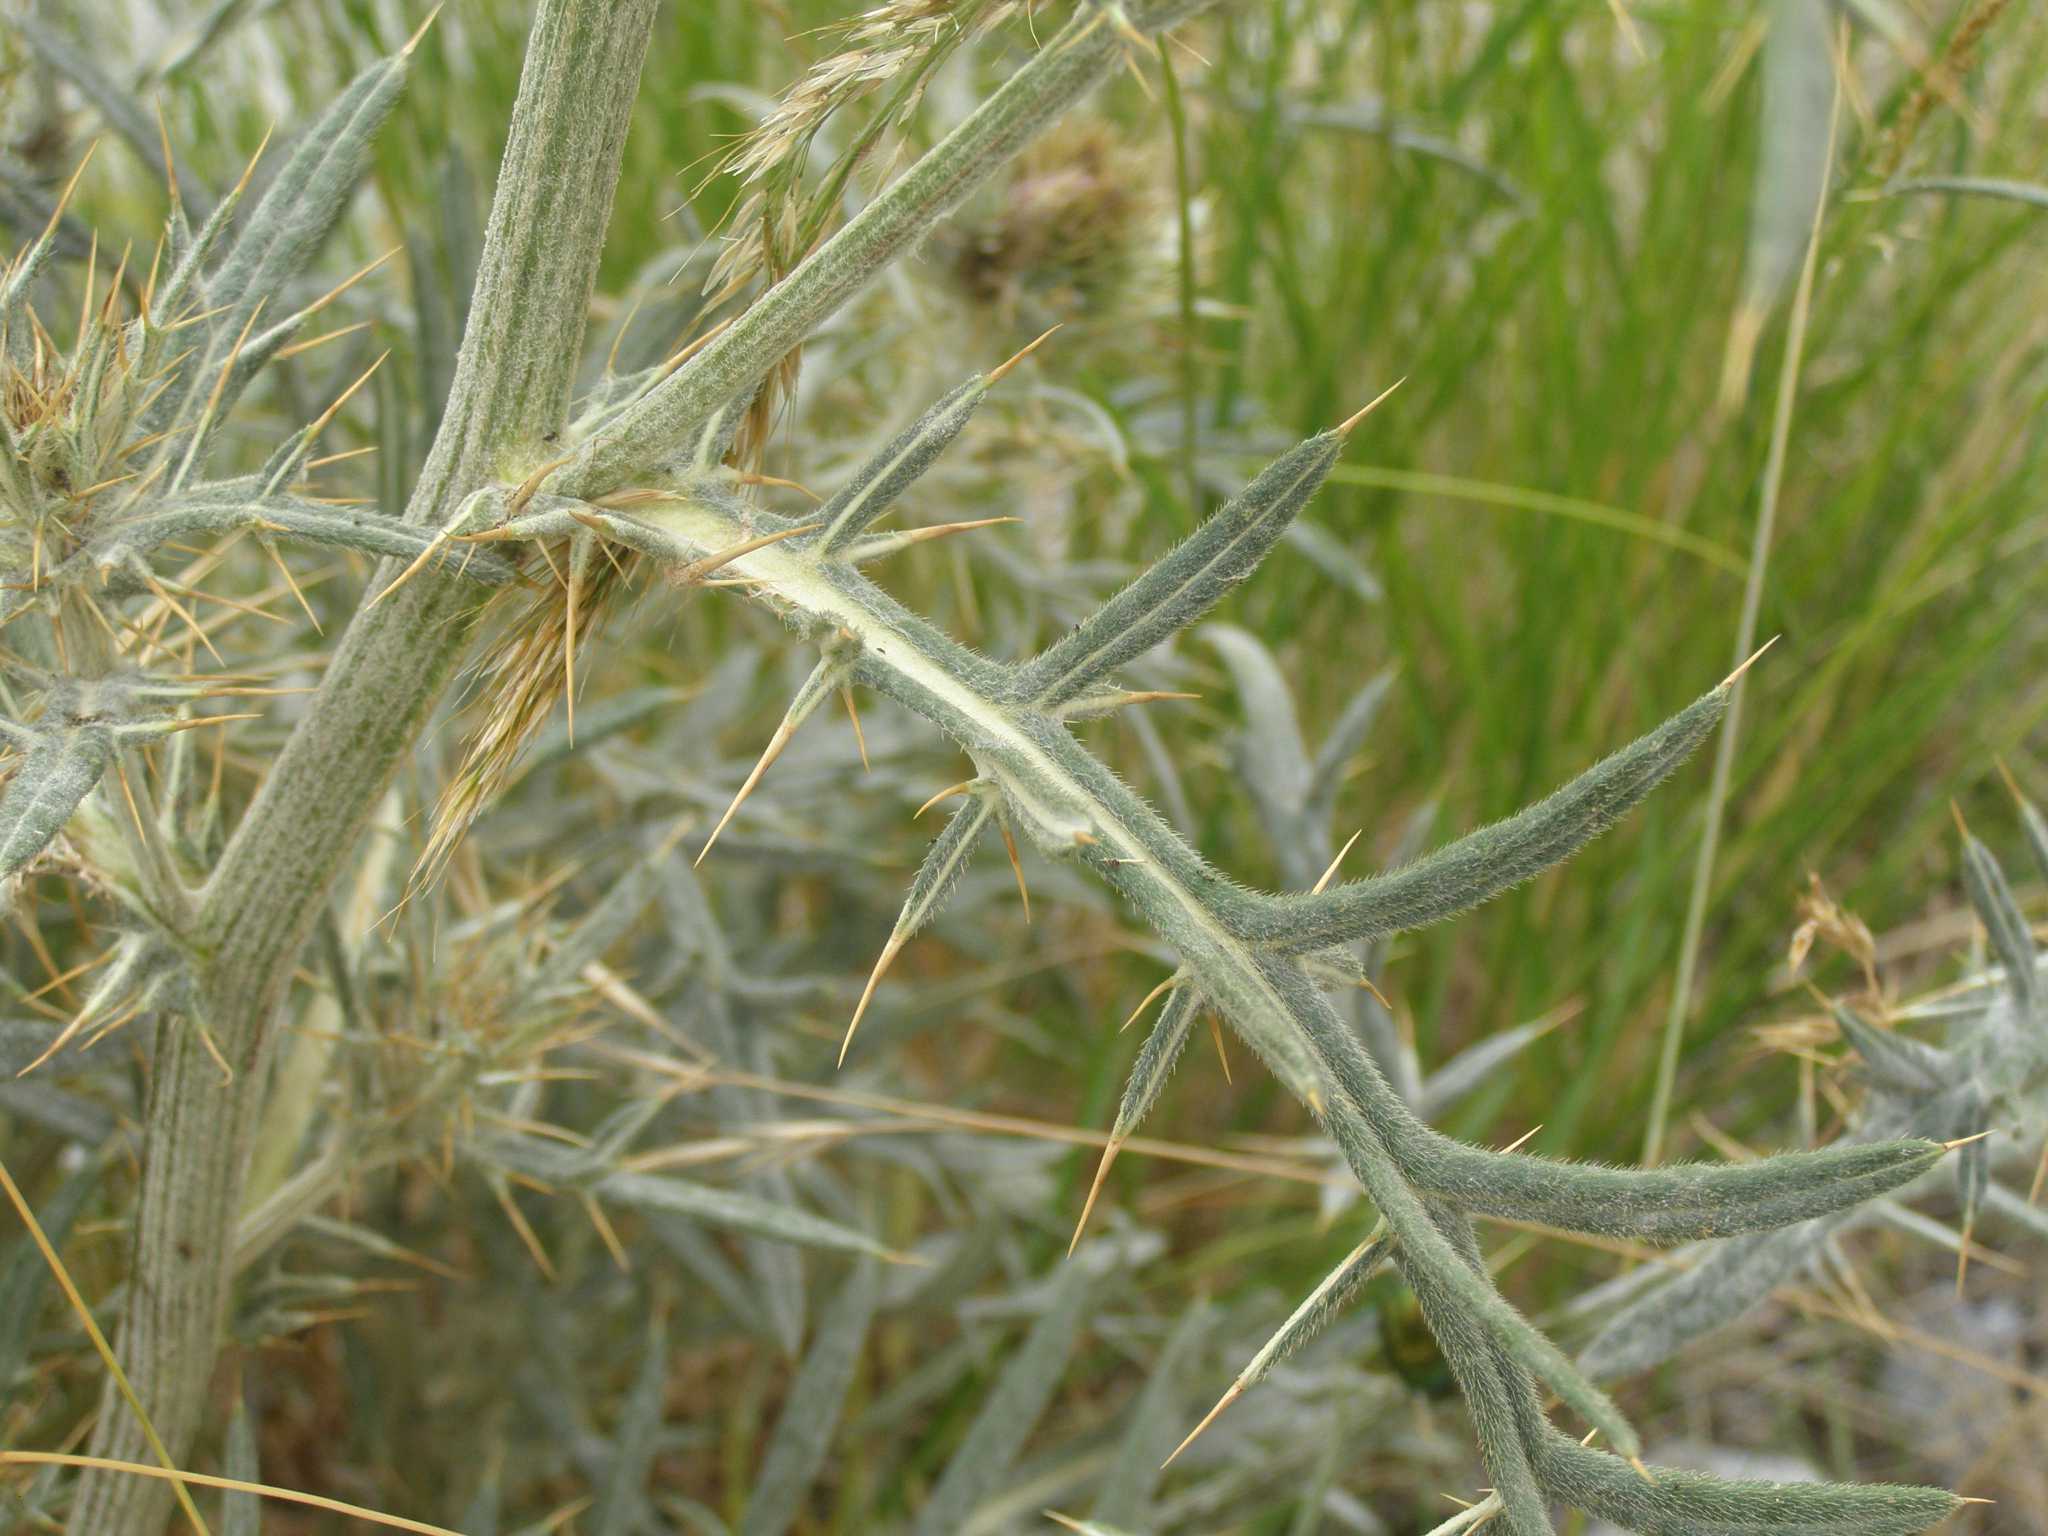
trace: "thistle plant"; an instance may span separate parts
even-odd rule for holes
[[[608,979],[597,960],[653,900],[669,921],[697,904],[684,853],[714,869],[757,786],[817,709],[846,695],[878,695],[948,738],[972,762],[847,1022],[840,1060],[861,1048],[894,964],[941,912],[992,835],[1101,882],[1172,955],[1163,1001],[1117,1112],[1103,1163],[1142,1126],[1199,1019],[1220,1019],[1316,1119],[1380,1222],[1245,1368],[1226,1403],[1321,1325],[1385,1262],[1410,1284],[1463,1392],[1507,1532],[1548,1532],[1555,1502],[1643,1532],[1918,1532],[1957,1507],[1940,1489],[1731,1481],[1642,1462],[1639,1436],[1591,1371],[1513,1308],[1488,1275],[1472,1222],[1497,1215],[1636,1243],[1769,1242],[1912,1183],[1941,1161],[1968,1114],[1878,1118],[1862,1138],[1742,1164],[1618,1169],[1482,1149],[1445,1137],[1416,1112],[1427,1088],[1384,1015],[1351,1013],[1381,940],[1462,914],[1564,862],[1678,771],[1727,710],[1733,677],[1529,808],[1377,875],[1342,881],[1299,864],[1286,892],[1252,890],[1217,868],[1083,744],[1074,725],[1157,699],[1128,675],[1247,580],[1297,522],[1370,407],[1290,448],[1050,647],[1010,660],[977,653],[895,599],[867,573],[889,555],[967,524],[888,531],[881,523],[1021,362],[1023,351],[962,380],[801,517],[771,509],[739,436],[811,334],[1080,98],[1204,3],[1083,4],[1001,88],[830,234],[843,176],[805,210],[763,198],[721,279],[770,278],[743,308],[662,362],[574,397],[583,332],[654,6],[650,0],[541,0],[460,351],[431,452],[404,508],[336,508],[301,486],[345,393],[247,476],[211,477],[226,420],[261,365],[290,351],[324,301],[295,287],[360,175],[365,148],[402,85],[412,45],[352,83],[254,199],[247,176],[195,228],[176,203],[139,307],[126,313],[121,269],[60,352],[25,303],[58,224],[17,259],[0,302],[9,371],[3,451],[7,738],[17,754],[0,812],[5,879],[53,867],[121,912],[115,950],[48,1053],[143,1018],[155,1026],[139,1211],[116,1351],[135,1396],[110,1383],[91,1446],[106,1461],[185,1456],[195,1442],[236,1268],[322,1208],[352,1173],[457,1137],[509,1212],[515,1182],[628,1204],[676,1225],[679,1252],[700,1227],[860,1256],[801,1372],[843,1395],[847,1351],[875,1304],[867,1262],[899,1256],[852,1223],[806,1213],[772,1177],[736,1193],[620,1164],[656,1110],[632,1105],[568,1151],[521,1122],[517,1087]],[[471,822],[490,807],[561,686],[600,667],[603,608],[645,571],[676,604],[714,587],[769,610],[817,660],[724,816],[652,844],[609,900],[531,945],[518,917],[479,903],[457,939],[484,1005],[446,1031],[387,1121],[357,1126],[296,1167],[323,1058],[275,1052],[290,979],[317,937],[337,977],[364,976],[368,962],[324,925],[329,902],[475,636],[509,624],[481,591],[522,582],[528,597],[485,684],[480,754],[457,778],[410,894],[430,891]],[[200,705],[263,685],[198,663],[206,629],[170,556],[236,536],[324,543],[382,558],[312,698],[232,828],[192,743]],[[1080,1320],[1096,1256],[1077,1250],[1025,1350],[919,1516],[918,1530],[952,1531],[983,1493],[993,1445],[1043,1407]],[[77,1536],[155,1536],[172,1491],[99,1464],[79,1477],[68,1519]],[[1252,774],[1259,811],[1291,857],[1325,858],[1327,771],[1302,784]],[[949,45],[1010,8],[926,6],[931,35],[876,70],[905,103]],[[828,65],[742,166],[774,162],[776,134],[805,143],[861,72]],[[622,1442],[595,1518],[606,1531],[631,1529],[651,1441]],[[630,1422],[659,1416],[658,1321]],[[1378,702],[1365,692],[1324,749],[1344,757]],[[778,1435],[771,1460],[816,1467],[799,1427]],[[389,868],[357,884],[353,912],[378,906]],[[1588,1439],[1551,1423],[1550,1393]],[[500,1122],[472,1133],[479,1102]]]

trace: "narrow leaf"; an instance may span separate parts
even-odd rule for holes
[[[2037,995],[2036,952],[2028,924],[1995,857],[1980,840],[1965,832],[1963,836],[1965,887],[2005,971],[2007,986],[2023,1013],[2031,1011]]]
[[[238,1393],[229,1423],[223,1452],[222,1469],[225,1476],[253,1484],[261,1481],[258,1449],[245,1399]],[[261,1499],[254,1493],[232,1489],[222,1491],[219,1536],[261,1536]]]
[[[910,485],[920,478],[960,433],[989,389],[987,376],[977,375],[956,387],[864,465],[818,514],[826,525],[816,544],[821,554],[829,558],[843,557],[856,540],[878,519],[888,511]]]
[[[914,1536],[955,1536],[969,1526],[973,1513],[1002,1486],[1027,1437],[1049,1404],[1063,1376],[1084,1322],[1092,1278],[1088,1264],[1072,1263],[1062,1266],[1053,1287],[1050,1303],[1011,1357],[958,1448],[954,1452],[914,1523]]]
[[[658,1312],[649,1320],[641,1367],[611,1438],[611,1456],[590,1525],[595,1536],[628,1536],[645,1504],[644,1493],[663,1419],[664,1391],[669,1367],[664,1321]]]
[[[1554,867],[1611,826],[1686,760],[1722,717],[1729,695],[1726,683],[1543,800],[1509,818],[1479,830],[1399,870],[1336,887],[1319,895],[1281,895],[1264,902],[1265,918],[1243,936],[1269,941],[1285,952],[1298,952],[1381,936],[1434,923],[1463,912]]]
[[[747,1233],[779,1242],[895,1259],[893,1252],[867,1235],[803,1210],[724,1189],[698,1184],[667,1175],[620,1171],[601,1179],[592,1190],[599,1196],[631,1206],[689,1217],[706,1225]]]
[[[109,727],[94,723],[59,726],[45,733],[15,766],[4,792],[0,792],[0,913],[12,903],[12,881],[49,845],[108,769],[114,754],[114,737]]]
[[[873,1318],[878,1294],[878,1270],[872,1262],[859,1262],[820,1319],[812,1345],[790,1386],[782,1412],[771,1435],[740,1528],[740,1536],[783,1536],[795,1521],[828,1453]]]
[[[1020,696],[1047,708],[1062,703],[1197,620],[1254,570],[1321,484],[1343,448],[1344,436],[1335,430],[1310,438],[1269,465],[1236,497],[1078,627],[1022,669],[1015,684]]]

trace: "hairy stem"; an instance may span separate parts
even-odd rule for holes
[[[226,1085],[191,1026],[173,1019],[159,1025],[132,1279],[118,1347],[152,1420],[174,1455],[186,1455],[199,1425],[223,1322],[244,1172],[267,1087],[268,1041],[294,965],[332,882],[388,781],[444,687],[462,648],[471,593],[457,576],[426,569],[388,601],[358,614],[310,709],[237,829],[203,895],[194,933],[203,1018],[238,1075]],[[406,515],[413,526],[439,526],[478,484],[531,466],[564,423],[638,76],[655,13],[654,0],[542,0],[534,26],[450,402]],[[74,1536],[158,1536],[170,1498],[166,1483],[88,1471],[81,1480],[69,1527]],[[92,1443],[98,1456],[138,1460],[141,1432],[124,1406],[108,1398]]]

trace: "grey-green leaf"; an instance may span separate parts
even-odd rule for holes
[[[1689,757],[1721,719],[1729,694],[1724,684],[1543,800],[1513,816],[1479,830],[1399,870],[1338,886],[1319,895],[1277,896],[1262,904],[1261,918],[1243,936],[1271,942],[1284,951],[1300,952],[1384,935],[1433,923],[1466,911],[1564,861],[1622,817]]]
[[[1054,1284],[1049,1304],[1010,1359],[918,1515],[913,1536],[954,1536],[966,1528],[975,1510],[1001,1487],[1025,1440],[1045,1410],[1065,1372],[1082,1327],[1091,1290],[1092,1270],[1086,1261],[1062,1264]]]
[[[893,1258],[891,1251],[868,1235],[795,1207],[666,1175],[624,1171],[609,1175],[593,1187],[599,1196],[639,1208],[689,1217],[701,1223],[794,1245]]]
[[[1280,457],[1185,540],[1101,606],[1093,615],[1022,669],[1015,683],[1019,696],[1048,708],[1063,703],[1200,618],[1255,569],[1321,484],[1340,453],[1345,439],[1334,431],[1312,437]]]
[[[818,550],[827,557],[843,557],[852,544],[920,478],[960,433],[989,389],[987,376],[979,375],[958,385],[864,465],[819,512],[818,519],[827,525],[818,537]]]
[[[658,1312],[649,1319],[641,1366],[611,1439],[611,1457],[590,1525],[595,1536],[627,1536],[645,1502],[644,1493],[663,1417],[664,1391],[668,1370],[665,1322]]]
[[[852,1271],[820,1319],[811,1346],[790,1386],[781,1414],[771,1435],[740,1529],[740,1536],[784,1536],[799,1514],[807,1493],[824,1463],[874,1315],[878,1293],[878,1268],[872,1261],[862,1260]]]
[[[57,726],[42,735],[17,764],[0,799],[0,913],[12,905],[11,882],[47,847],[107,771],[116,748],[111,730],[100,723]]]

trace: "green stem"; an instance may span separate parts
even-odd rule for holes
[[[119,1347],[152,1422],[175,1456],[187,1456],[199,1427],[223,1323],[245,1169],[267,1085],[270,1034],[293,968],[335,876],[451,674],[466,638],[472,590],[455,575],[425,569],[387,601],[357,614],[314,702],[245,815],[200,899],[195,929],[202,1017],[237,1073],[225,1086],[193,1027],[172,1019],[159,1025],[133,1267]],[[534,25],[451,398],[405,519],[415,526],[439,526],[476,487],[546,457],[548,439],[563,428],[641,63],[654,21],[655,0],[542,0]],[[68,1529],[76,1536],[159,1536],[171,1494],[165,1482],[90,1471],[81,1478]],[[144,1448],[139,1427],[119,1401],[108,1400],[94,1432],[94,1454],[130,1461]]]

